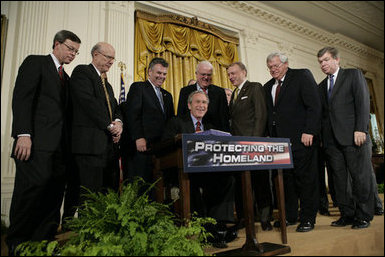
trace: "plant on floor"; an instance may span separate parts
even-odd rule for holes
[[[79,217],[70,219],[67,224],[74,233],[61,247],[57,241],[49,242],[29,242],[21,244],[17,250],[20,255],[50,256],[54,255],[67,256],[166,256],[205,256],[203,249],[208,235],[202,226],[207,223],[215,223],[215,219],[207,218],[192,218],[185,227],[176,225],[177,219],[169,210],[167,205],[148,200],[148,192],[154,187],[155,183],[148,187],[145,193],[139,195],[139,191],[145,184],[142,179],[137,178],[133,183],[129,183],[123,186],[121,194],[110,191],[106,194],[89,192],[87,200],[79,211]]]
[[[384,183],[380,184],[378,184],[378,193],[384,193]]]

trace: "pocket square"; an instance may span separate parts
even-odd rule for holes
[[[248,98],[248,96],[244,96],[240,98],[242,99],[240,100],[243,100],[247,98]]]

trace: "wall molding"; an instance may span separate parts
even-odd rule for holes
[[[360,56],[367,56],[371,58],[374,58],[383,63],[384,59],[384,54],[376,50],[344,36],[338,33],[333,34],[310,25],[301,24],[293,19],[287,18],[264,9],[246,1],[218,1],[221,5],[233,8],[243,13],[246,13],[260,19],[266,23],[274,24],[280,27],[284,30],[295,32],[307,38],[330,45],[341,46]]]

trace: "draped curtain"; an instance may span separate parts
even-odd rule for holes
[[[190,79],[195,79],[195,72],[196,66],[200,61],[207,60],[211,62],[214,68],[213,74],[212,83],[223,88],[232,88],[231,83],[228,79],[226,69],[230,64],[238,60],[237,39],[231,40],[236,42],[229,42],[209,32],[201,30],[192,25],[191,27],[187,25],[174,23],[172,17],[167,17],[166,21],[163,20],[149,19],[139,11],[136,15],[135,32],[135,70],[134,81],[145,81],[147,78],[147,67],[153,57],[163,57],[169,64],[168,74],[163,87],[173,95],[175,111],[177,107],[180,89],[187,84]],[[140,17],[145,16],[145,18]]]

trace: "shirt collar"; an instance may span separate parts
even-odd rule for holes
[[[61,65],[60,63],[54,54],[51,53],[51,55],[50,53],[51,57],[53,60],[55,64],[56,68],[57,71]]]
[[[281,82],[281,87],[283,83],[285,78],[286,74],[281,78],[283,79],[280,79],[282,83]],[[278,85],[278,80],[276,80],[275,83],[276,84]]]
[[[243,86],[247,80],[246,78],[238,87],[239,91],[240,92]]]
[[[199,120],[192,115],[190,111],[190,115],[192,119],[194,126],[195,129],[197,121],[199,121],[201,125],[201,129],[203,130],[203,125],[202,120]]]
[[[97,72],[99,77],[101,76],[101,73],[100,72],[93,63],[91,63]]]

